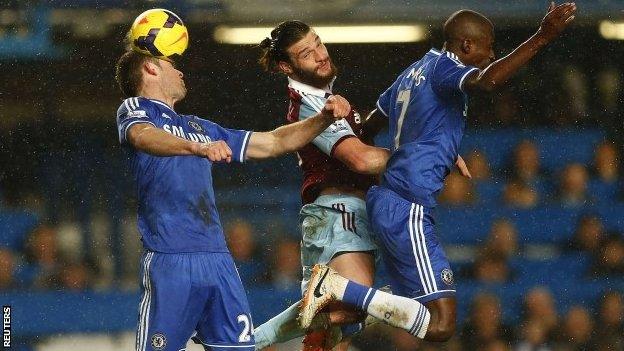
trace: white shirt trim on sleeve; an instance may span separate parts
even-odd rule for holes
[[[379,99],[376,103],[376,105],[380,112],[387,117],[389,117],[388,113],[382,109],[379,103]]]
[[[239,157],[239,160],[242,164],[244,161],[244,159],[248,143],[249,143],[249,138],[251,134],[251,133],[249,130],[245,135],[242,145]]]
[[[128,141],[127,137],[127,133],[131,125],[132,126],[133,124],[142,123],[146,123],[150,124],[155,127],[156,127],[155,124],[150,121],[146,120],[136,120],[127,124],[124,130],[124,140]]]
[[[132,99],[130,98],[123,100],[123,103],[127,110],[128,113],[136,108],[132,105]]]
[[[478,70],[478,68],[474,67],[473,68],[466,72],[461,78],[458,86],[461,91],[464,92],[463,87],[463,83],[466,77],[470,74],[476,70]]]

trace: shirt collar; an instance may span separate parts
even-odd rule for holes
[[[459,55],[458,57],[455,53],[445,50],[439,50],[439,51],[432,48],[430,51],[432,53],[439,56],[440,55],[445,55],[454,60],[464,65],[467,65],[460,60]]]
[[[432,48],[429,51],[429,53],[433,54],[437,56],[441,55],[443,51]]]
[[[167,108],[173,112],[175,113],[175,110],[173,108],[162,101],[156,99],[148,98],[151,101],[155,103],[163,106]]]
[[[312,95],[321,97],[325,98],[327,94],[331,95],[334,82],[336,78],[335,76],[332,80],[325,88],[321,89],[305,84],[288,77],[289,87],[297,91]]]

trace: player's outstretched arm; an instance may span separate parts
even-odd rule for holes
[[[333,157],[339,160],[347,166],[352,171],[365,174],[372,174],[374,175],[382,173],[385,169],[387,161],[390,156],[390,152],[388,149],[372,146],[365,144],[359,139],[355,137],[351,137],[343,140],[336,146],[333,152]]]
[[[214,162],[231,162],[232,152],[228,145],[223,141],[219,141],[208,143],[202,143],[189,141],[173,135],[151,125],[146,123],[140,123],[131,126],[127,131],[128,140],[132,146],[141,151],[156,156],[178,156],[193,155],[206,158]]]
[[[558,37],[570,24],[574,20],[577,7],[574,3],[565,3],[555,6],[554,1],[549,6],[548,12],[543,19],[537,32],[526,41],[520,45],[510,54],[494,62],[478,74],[473,74],[466,79],[463,86],[464,91],[471,93],[483,91],[490,92],[496,90],[532,58],[543,48]]]
[[[260,159],[274,157],[297,150],[309,143],[330,125],[337,120],[347,117],[351,109],[350,105],[346,99],[338,95],[333,95],[327,99],[325,106],[319,114],[301,121],[280,127],[270,132],[255,132],[251,135],[246,153],[246,157],[250,159]]]

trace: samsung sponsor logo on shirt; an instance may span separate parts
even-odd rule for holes
[[[175,126],[171,126],[166,124],[162,126],[164,130],[169,133],[182,138],[196,142],[202,142],[207,143],[212,142],[211,138],[207,135],[196,133],[185,133],[181,127]]]

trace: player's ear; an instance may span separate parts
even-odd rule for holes
[[[278,67],[280,71],[287,75],[289,75],[293,73],[294,72],[291,65],[287,62],[283,61],[279,61],[278,63]]]
[[[469,39],[463,39],[461,45],[461,49],[464,54],[470,54],[472,51],[472,46],[473,44],[471,40]]]
[[[145,61],[143,67],[146,72],[150,75],[157,75],[158,73],[158,66],[154,63],[149,61]]]

